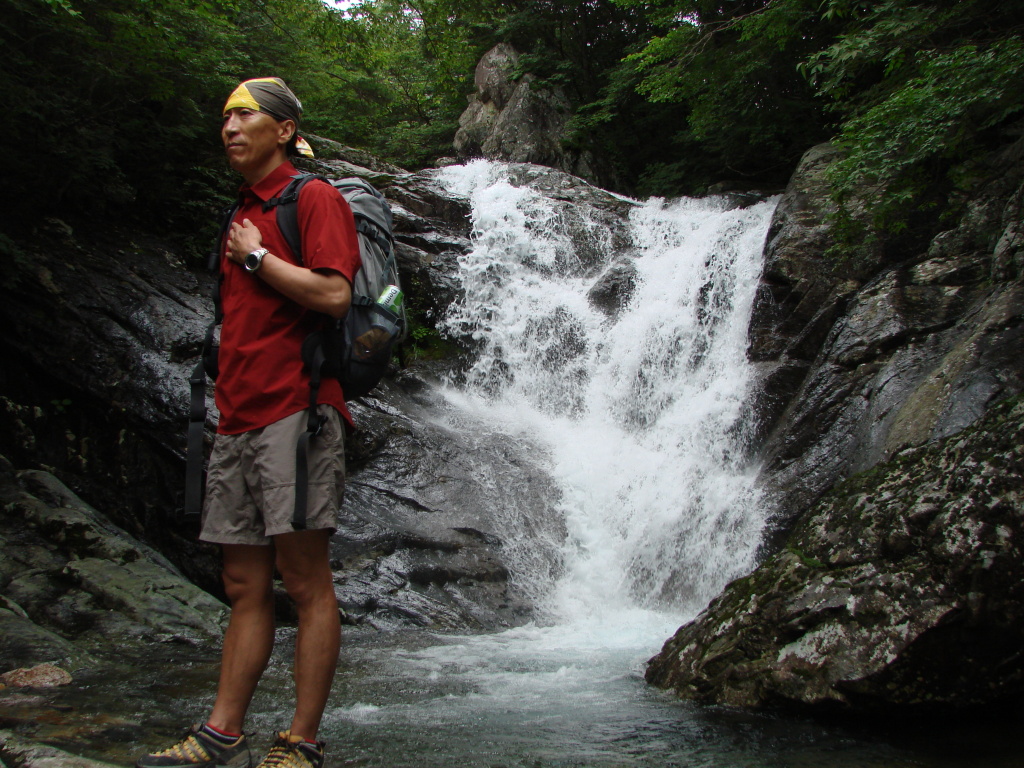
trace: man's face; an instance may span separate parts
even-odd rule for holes
[[[276,163],[278,150],[285,146],[294,130],[294,125],[290,120],[279,122],[268,114],[243,107],[229,109],[223,116],[222,137],[230,166],[247,177],[254,175],[261,176],[273,169],[266,167],[272,162]]]

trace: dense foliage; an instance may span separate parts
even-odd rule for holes
[[[615,0],[622,5],[644,6],[662,31],[625,59],[617,73],[651,102],[675,107],[674,133],[671,140],[676,150],[650,160],[636,171],[642,191],[653,193],[675,192],[700,193],[709,183],[727,181],[739,186],[781,187],[806,148],[828,137],[831,131],[821,100],[815,98],[812,87],[797,70],[797,64],[816,51],[820,40],[832,34],[833,26],[823,21],[817,11],[819,0],[791,0],[760,2],[713,2],[694,0],[642,3],[632,0]],[[610,123],[621,119],[614,95],[603,104]]]
[[[498,41],[511,42],[522,54],[519,74],[532,73],[539,88],[559,88],[575,107],[566,143],[603,159],[609,185],[638,194],[700,193],[716,182],[763,188],[781,187],[807,147],[833,137],[848,151],[833,176],[837,200],[868,199],[873,230],[912,227],[915,214],[939,215],[974,178],[971,161],[1005,136],[1024,106],[1024,6],[995,0],[365,0],[342,9],[322,0],[0,0],[0,84],[5,216],[0,234],[21,237],[46,216],[94,222],[134,214],[174,232],[205,218],[232,183],[225,171],[217,133],[220,105],[238,79],[275,73],[287,79],[306,104],[305,129],[372,152],[405,167],[419,168],[448,153],[479,56]],[[848,221],[850,238],[864,236]]]
[[[989,172],[978,164],[986,151],[1019,138],[1024,100],[1024,9],[1019,4],[985,0],[910,3],[891,1],[859,7],[835,0],[830,3],[831,12],[849,17],[842,36],[804,65],[820,94],[831,98],[835,110],[844,116],[837,139],[848,154],[830,173],[836,198],[842,205],[853,196],[868,201],[868,219],[852,220],[846,206],[840,208],[847,250],[878,234],[906,235],[913,241],[915,227],[958,213],[958,202]]]
[[[96,217],[137,204],[152,209],[168,200],[185,209],[209,194],[202,166],[217,149],[209,120],[214,111],[213,95],[224,91],[247,61],[241,56],[243,35],[225,15],[214,13],[204,3],[110,1],[71,4],[70,0],[3,0],[0,28],[4,54],[0,82],[5,104],[0,113],[0,132],[5,169],[2,196],[5,230],[50,214]]]

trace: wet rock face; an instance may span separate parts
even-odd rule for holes
[[[587,294],[590,302],[596,307],[609,316],[614,316],[624,307],[628,304],[636,285],[637,274],[635,265],[629,261],[622,261],[614,264],[604,273]]]
[[[694,622],[681,628],[649,666],[646,679],[694,700],[748,706],[782,703],[870,708],[910,705],[967,705],[989,703],[1024,692],[1024,665],[1018,652],[1024,639],[1024,562],[1019,555],[1024,536],[1024,400],[1016,398],[994,408],[975,426],[935,444],[903,451],[893,460],[838,486],[804,516],[783,549],[749,576],[734,582]]]
[[[829,334],[820,360],[806,378],[769,447],[767,476],[782,498],[784,517],[797,514],[841,477],[870,468],[904,448],[920,445],[956,432],[976,421],[994,402],[1021,391],[1024,380],[1024,365],[1016,352],[1021,342],[1021,321],[1024,316],[1024,292],[1019,285],[990,286],[980,282],[946,285],[929,282],[934,278],[922,269],[928,263],[889,271],[860,291]],[[974,274],[981,273],[980,264],[975,262]],[[954,264],[964,268],[963,259]]]
[[[768,238],[765,269],[752,321],[750,357],[761,369],[763,386],[759,402],[766,484],[777,494],[780,526],[795,518],[838,480],[888,459],[901,450],[953,434],[978,420],[992,404],[1023,390],[1024,362],[1017,353],[1024,314],[1024,295],[1016,278],[996,279],[1001,263],[1014,264],[1014,237],[1021,223],[1020,167],[1009,167],[978,194],[955,229],[937,234],[925,253],[886,257],[848,265],[831,264],[823,253],[831,243],[824,172],[836,155],[828,146],[809,151],[782,200]]]
[[[504,43],[496,46],[482,57],[475,70],[474,81],[476,92],[469,100],[469,105],[459,120],[459,128],[454,141],[455,150],[464,157],[483,157],[483,147],[494,130],[495,122],[515,90],[515,84],[512,79],[520,54],[511,46]]]
[[[621,254],[621,262],[628,271],[630,259],[634,254],[634,244],[628,226],[629,214],[637,206],[636,202],[594,186],[566,172],[529,163],[519,163],[507,165],[510,184],[521,187],[531,187],[555,202],[555,216],[544,224],[555,232],[566,235],[572,242],[572,249],[561,255],[554,267],[565,274],[597,278],[599,269],[605,269],[606,254],[610,251]],[[612,265],[607,271],[616,271],[616,265]]]
[[[46,467],[60,474],[72,489],[109,514],[129,533],[141,537],[158,530],[168,547],[182,552],[178,563],[191,577],[199,579],[208,566],[204,554],[192,545],[192,536],[180,523],[174,509],[180,506],[182,474],[178,461],[183,455],[183,425],[188,418],[182,388],[201,342],[209,311],[211,280],[199,271],[187,269],[182,257],[156,242],[112,237],[90,242],[54,225],[26,254],[30,263],[18,273],[17,283],[5,282],[0,288],[0,317],[8,330],[0,342],[4,363],[0,371],[0,450],[17,468]]]
[[[489,435],[470,424],[444,420],[445,406],[437,393],[406,378],[386,387],[382,397],[355,405],[354,416],[363,429],[387,436],[365,462],[356,464],[350,475],[339,530],[332,542],[332,559],[336,573],[336,592],[348,622],[386,630],[412,626],[466,631],[515,626],[531,618],[530,588],[516,579],[527,527],[540,539],[530,542],[530,557],[557,569],[559,552],[547,542],[562,542],[566,533],[559,523],[534,514],[557,498],[555,488],[524,446],[510,446],[501,435]]]

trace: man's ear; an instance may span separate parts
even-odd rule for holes
[[[297,131],[297,126],[294,120],[287,119],[286,120],[279,122],[279,144],[283,145],[287,145]]]

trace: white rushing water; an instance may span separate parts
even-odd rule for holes
[[[762,246],[775,202],[729,211],[723,199],[652,201],[634,206],[629,220],[629,253],[616,253],[609,228],[585,210],[578,221],[574,211],[526,186],[509,182],[509,167],[482,161],[444,171],[447,188],[472,200],[475,249],[460,260],[466,299],[447,316],[448,329],[474,335],[481,349],[457,404],[515,436],[528,436],[546,455],[547,468],[562,494],[556,506],[567,527],[559,576],[551,582],[548,568],[530,586],[554,624],[607,623],[638,611],[684,619],[701,609],[729,580],[750,570],[765,520],[752,469],[744,463],[744,405],[753,382],[745,354],[748,321],[761,265]],[[592,305],[587,294],[605,269],[627,254],[636,266],[636,287],[627,305],[612,318]],[[528,572],[515,574],[526,583],[534,576]]]

